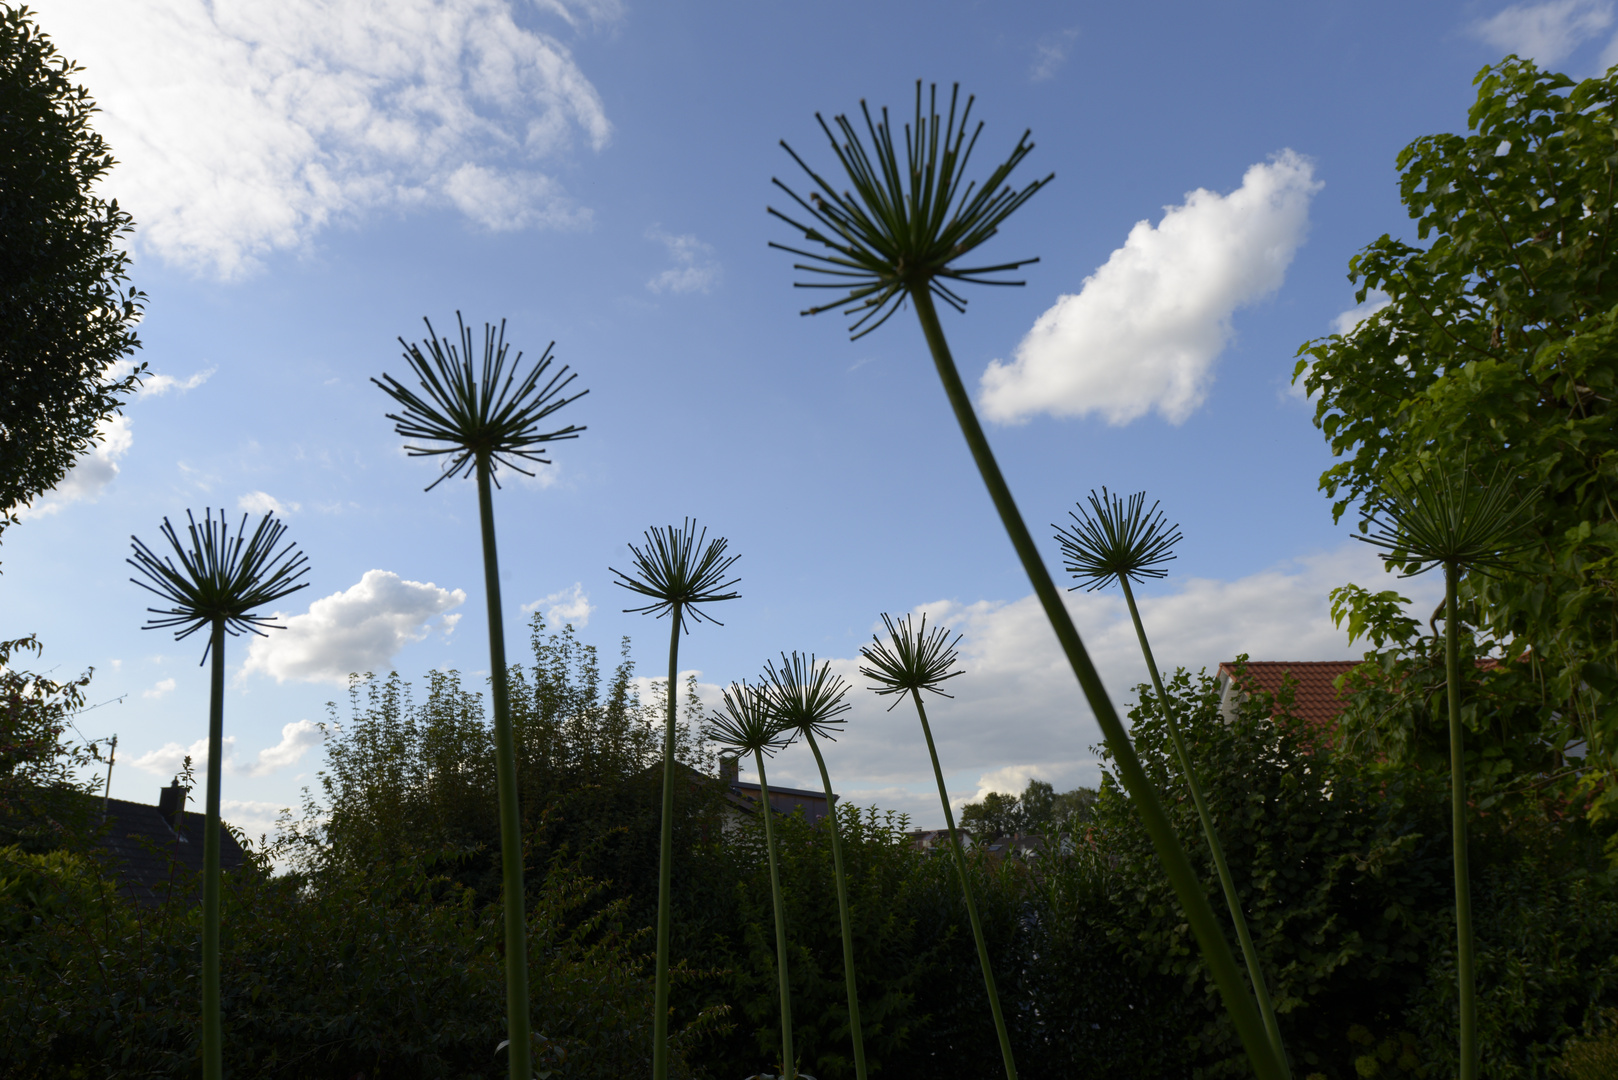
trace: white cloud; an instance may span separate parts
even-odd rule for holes
[[[143,378],[140,391],[140,396],[162,396],[173,390],[184,393],[201,386],[217,371],[217,367],[210,367],[183,379],[165,374],[149,374]]]
[[[671,293],[708,292],[719,278],[720,270],[711,246],[700,241],[693,235],[671,235],[655,225],[646,230],[646,238],[664,244],[674,265],[662,271],[647,282],[647,288],[655,293]]]
[[[167,779],[172,778],[180,772],[185,757],[189,755],[192,760],[192,768],[200,790],[206,775],[209,757],[209,740],[205,737],[195,741],[188,747],[175,742],[169,742],[134,759],[131,764],[135,767]],[[231,768],[235,736],[225,736],[223,740],[224,748],[222,768]]]
[[[591,614],[595,609],[579,582],[575,582],[572,586],[549,595],[537,601],[522,605],[522,611],[528,613],[544,608],[547,624],[558,628],[568,623],[579,629],[586,627]]]
[[[433,584],[404,580],[392,572],[373,569],[366,572],[359,583],[341,592],[313,601],[307,613],[286,617],[277,612],[277,621],[287,628],[251,640],[243,673],[260,672],[273,676],[278,682],[290,680],[346,684],[349,674],[384,670],[403,646],[426,639],[433,620],[465,602],[464,590],[445,590]]]
[[[1036,45],[1034,59],[1030,69],[1030,80],[1036,82],[1045,81],[1053,77],[1066,61],[1072,44],[1079,34],[1078,27],[1071,27],[1043,37]]]
[[[116,414],[101,421],[97,428],[100,438],[86,455],[80,457],[61,482],[37,501],[19,510],[19,517],[24,519],[52,515],[73,502],[96,500],[121,472],[118,462],[132,446],[131,422],[127,416]]]
[[[1491,17],[1474,22],[1470,28],[1473,35],[1504,53],[1513,53],[1533,60],[1542,66],[1554,66],[1567,57],[1583,42],[1607,29],[1613,22],[1612,3],[1601,0],[1552,0],[1548,3],[1510,6]]]
[[[360,5],[339,0],[83,0],[53,12],[47,26],[64,53],[85,65],[84,80],[102,109],[96,124],[122,162],[107,183],[139,223],[138,246],[173,262],[228,277],[250,270],[259,255],[302,246],[329,223],[359,219],[370,210],[452,204],[489,229],[565,226],[588,220],[539,165],[567,151],[577,136],[598,151],[612,134],[601,99],[561,41],[517,23],[511,0],[380,0]],[[621,9],[615,1],[578,3],[547,0],[541,6],[573,23],[612,21]]]
[[[283,725],[280,744],[259,751],[253,763],[237,770],[244,775],[261,776],[296,763],[310,747],[319,744],[323,739],[323,733],[319,725],[305,719]]]
[[[1102,741],[1099,730],[1035,596],[1010,601],[938,602],[921,605],[930,626],[942,624],[961,632],[961,675],[945,684],[954,699],[928,698],[928,715],[953,804],[978,799],[990,789],[1019,793],[1031,775],[1062,789],[1098,782],[1098,767],[1091,749]],[[1373,589],[1396,588],[1415,601],[1411,609],[1424,619],[1441,596],[1442,584],[1425,578],[1397,581],[1387,575],[1373,549],[1348,541],[1337,550],[1285,563],[1236,580],[1183,579],[1168,592],[1139,598],[1142,616],[1162,670],[1213,668],[1243,652],[1263,661],[1358,658],[1365,645],[1348,646],[1346,632],[1331,625],[1328,591],[1351,580]],[[833,659],[833,669],[855,687],[846,731],[835,742],[822,744],[836,789],[852,802],[907,811],[920,826],[942,826],[936,788],[913,706],[906,699],[887,713],[891,700],[868,692],[856,657]],[[1066,603],[1121,718],[1134,700],[1134,688],[1149,679],[1121,593],[1066,593]],[[807,748],[794,745],[770,769],[771,779],[785,785],[819,788],[819,774]]]
[[[152,688],[142,692],[142,697],[155,700],[160,699],[173,691],[176,686],[176,680],[171,677],[158,681]]]
[[[245,513],[255,515],[272,514],[283,517],[290,511],[300,510],[300,504],[293,502],[284,504],[274,497],[263,491],[254,491],[238,497],[237,508]]]
[[[1202,188],[1187,194],[1184,204],[1167,208],[1159,225],[1137,222],[1123,245],[1074,294],[1061,296],[1022,340],[1011,363],[992,361],[981,379],[981,403],[990,420],[1016,423],[1043,412],[1056,416],[1102,415],[1112,425],[1128,424],[1154,408],[1171,423],[1182,423],[1204,400],[1212,382],[1214,362],[1231,339],[1233,312],[1275,293],[1307,231],[1309,200],[1321,187],[1307,158],[1285,149],[1269,162],[1250,166],[1239,189],[1225,196]]]

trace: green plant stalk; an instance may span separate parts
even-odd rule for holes
[[[779,877],[773,826],[773,809],[770,800],[762,753],[755,749],[754,753],[760,781],[761,813],[764,817],[774,912],[779,978],[779,988],[782,1022],[783,1062],[782,1066],[784,1080],[796,1080],[796,1064],[793,1046],[789,974],[784,909]]]
[[[491,463],[487,454],[478,454],[476,467],[485,575],[497,781],[500,820],[508,1026],[508,1060],[510,1080],[532,1080],[529,997],[523,876],[523,841],[519,808],[514,738],[510,719],[501,598],[491,487]]]
[[[672,837],[675,782],[675,721],[678,650],[682,621],[681,604],[675,601],[671,609],[672,618],[664,743],[664,771],[662,797],[657,928],[655,970],[653,1080],[667,1080],[668,1069],[669,968],[671,943]]]
[[[1107,741],[1121,780],[1138,813],[1181,904],[1208,967],[1259,1080],[1287,1080],[1286,1066],[1272,1051],[1255,1000],[1248,989],[1201,884],[1140,762],[999,470],[955,366],[925,282],[908,290],[937,370],[957,420],[1005,528]]]
[[[967,864],[952,812],[943,775],[919,690],[912,686],[911,691],[930,756],[949,835],[952,853],[958,870],[998,1039],[1008,1080],[1017,1080],[1017,1070],[974,897],[969,881]]]
[[[847,896],[845,871],[833,792],[828,772],[811,730],[805,727],[805,735],[822,777],[826,797],[842,932],[846,987],[856,1074],[857,1080],[866,1080],[866,1070],[862,1027],[858,1002],[856,972],[853,950],[853,934]]]
[[[1120,574],[1119,578],[1158,699],[1214,861],[1272,1049],[1290,1077],[1290,1070],[1264,975],[1231,874],[1180,728],[1171,708],[1127,577]]]
[[[1456,905],[1460,1064],[1460,1080],[1478,1080],[1479,1058],[1476,1036],[1475,975],[1468,857],[1463,732],[1459,697],[1461,684],[1458,639],[1458,566],[1451,561],[1444,564],[1446,583],[1446,667],[1452,791],[1452,834]]]
[[[220,911],[221,905],[220,816],[223,734],[223,702],[225,686],[225,621],[223,617],[214,617],[210,647],[212,652],[208,759],[203,849],[202,1003],[202,1071],[204,1080],[222,1080],[222,1031],[220,965]]]

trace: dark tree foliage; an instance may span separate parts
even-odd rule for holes
[[[12,521],[15,510],[59,483],[77,458],[98,439],[97,428],[136,388],[145,365],[119,376],[111,366],[139,347],[135,332],[146,297],[128,283],[129,254],[119,244],[134,228],[129,214],[91,190],[115,165],[110,150],[89,124],[96,108],[86,89],[73,81],[80,67],[60,55],[25,7],[0,4],[0,389],[0,529]]]
[[[960,827],[978,839],[1015,834],[1034,834],[1053,838],[1080,828],[1088,821],[1097,796],[1095,789],[1084,787],[1058,793],[1049,782],[1030,778],[1021,796],[990,791],[981,802],[967,803],[961,811]]]
[[[90,683],[91,671],[71,681],[59,682],[14,666],[20,654],[42,652],[42,645],[35,636],[11,641],[0,641],[0,843],[21,843],[33,850],[57,846],[84,827],[85,805],[79,794],[99,786],[94,779],[81,779],[76,771],[93,758],[86,748],[63,740],[72,715],[84,706],[84,688]]]

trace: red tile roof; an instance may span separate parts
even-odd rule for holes
[[[1335,681],[1361,662],[1352,660],[1332,661],[1249,661],[1246,665],[1243,687],[1278,694],[1289,673],[1294,683],[1295,696],[1291,712],[1312,732],[1328,738],[1335,733],[1336,722],[1347,703],[1338,696]],[[1234,679],[1234,661],[1219,664],[1219,673],[1225,679]]]

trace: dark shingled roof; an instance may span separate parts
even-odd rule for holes
[[[102,856],[109,864],[108,870],[118,878],[121,893],[132,902],[153,906],[171,899],[196,900],[196,887],[203,864],[203,813],[184,812],[178,832],[173,828],[159,807],[117,799],[107,799],[106,828],[101,840]],[[245,855],[233,836],[222,827],[220,835],[220,867],[227,872],[244,864]]]

